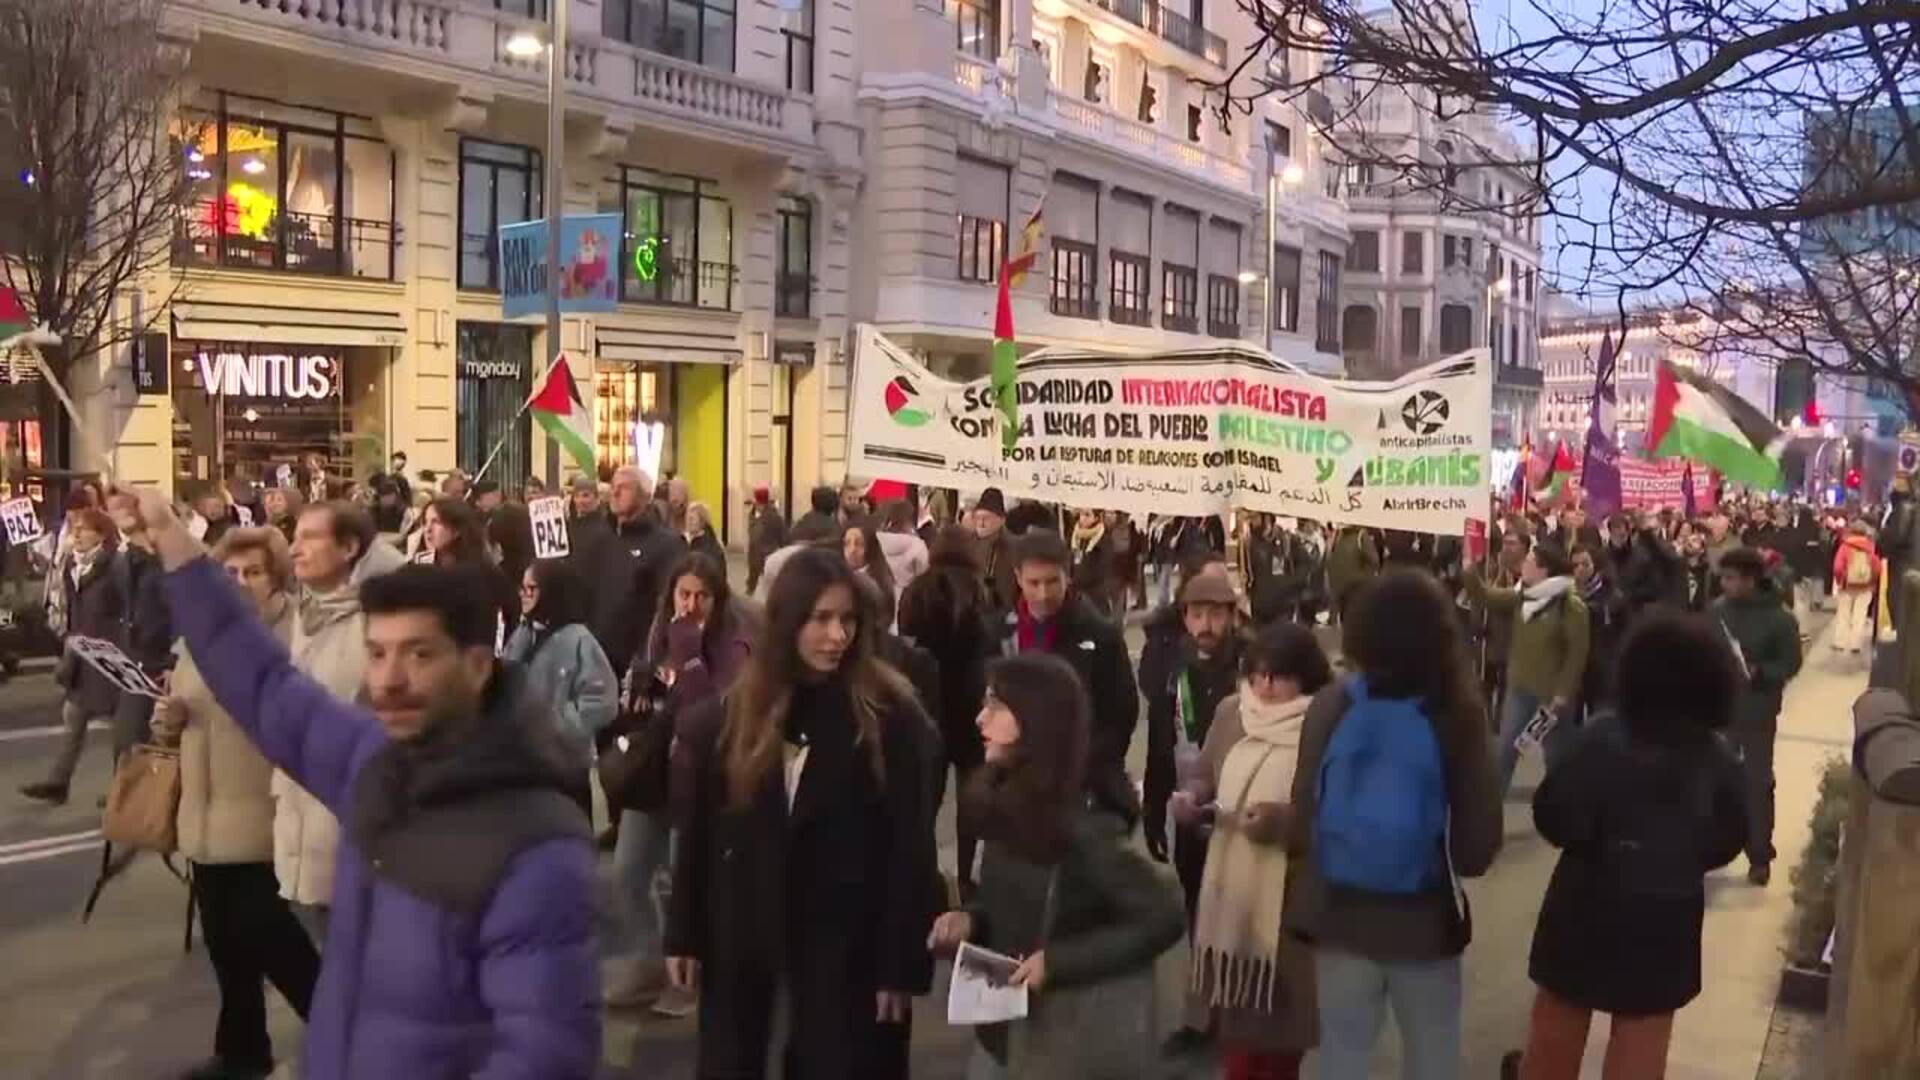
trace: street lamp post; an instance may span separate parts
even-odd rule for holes
[[[570,0],[547,0],[549,15],[544,44],[530,27],[513,34],[506,43],[508,53],[524,58],[546,53],[548,86],[547,153],[543,197],[546,239],[545,290],[547,372],[561,359],[561,326],[558,264],[560,258],[564,168],[564,83],[567,49],[567,19]],[[558,445],[548,439],[544,477],[550,489],[557,489],[559,466]]]

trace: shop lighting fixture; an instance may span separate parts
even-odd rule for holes
[[[263,173],[267,170],[267,166],[259,158],[248,158],[243,163],[241,167],[242,171],[250,175],[258,175]]]
[[[203,169],[191,169],[187,171],[187,175],[190,179],[197,180],[204,180],[211,179],[213,175],[210,170]]]
[[[255,408],[249,407],[241,415],[250,423],[258,423],[261,414]]]
[[[1304,175],[1302,168],[1296,163],[1290,162],[1282,168],[1280,176],[1282,183],[1288,186],[1295,186],[1302,182]]]
[[[204,161],[204,154],[196,148],[190,148],[187,152],[186,158],[189,162],[197,164]]]
[[[504,49],[511,56],[521,59],[531,59],[538,56],[545,51],[546,45],[539,35],[528,29],[520,29],[511,34],[504,43]]]

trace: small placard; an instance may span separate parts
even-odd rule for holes
[[[95,638],[74,635],[68,639],[67,646],[78,658],[91,665],[123,692],[160,700],[162,695],[158,687],[139,666],[110,642]]]
[[[38,516],[33,503],[29,498],[19,497],[0,504],[0,520],[4,520],[4,527],[9,544],[15,546],[30,544],[44,535],[44,527]]]
[[[561,558],[570,555],[570,542],[566,519],[566,500],[559,496],[548,496],[528,502],[528,509],[532,528],[536,558],[541,559]]]
[[[1515,740],[1516,752],[1522,754],[1541,744],[1557,724],[1557,715],[1551,707],[1543,704],[1537,708],[1533,716],[1521,731]]]

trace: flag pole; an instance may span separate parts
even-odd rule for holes
[[[473,477],[469,478],[470,482],[476,483],[484,476],[498,456],[505,443],[514,434],[514,427],[530,406],[533,397],[530,395],[506,426],[506,430],[494,443],[480,468]]]

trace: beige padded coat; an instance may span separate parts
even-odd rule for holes
[[[274,770],[240,726],[222,709],[198,672],[195,662],[182,641],[175,646],[177,660],[171,676],[171,694],[185,704],[186,720],[180,743],[181,798],[177,817],[179,849],[184,856],[194,862],[220,864],[266,862],[274,857],[274,809],[269,784]],[[278,639],[287,642],[293,625],[293,604],[281,596],[278,615],[270,621]]]

